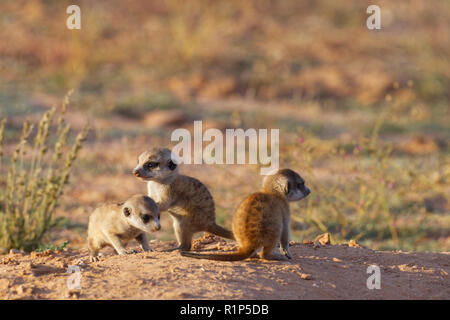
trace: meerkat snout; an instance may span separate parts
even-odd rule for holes
[[[288,188],[286,196],[287,196],[288,201],[297,201],[302,199],[308,196],[311,192],[309,188],[305,186],[305,184],[303,180],[300,181],[302,182],[295,182],[297,181],[292,182],[288,182]]]
[[[153,229],[153,231],[157,231],[161,229],[159,212],[157,217],[152,217],[151,215],[147,214],[146,214],[142,216],[142,221],[145,223],[143,224],[147,224],[151,222],[151,226]]]
[[[178,176],[178,165],[180,161],[171,151],[170,149],[164,148],[159,148],[143,152],[138,158],[138,165],[134,168],[133,173],[135,176],[145,181],[170,181],[174,179]]]

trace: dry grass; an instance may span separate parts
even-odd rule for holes
[[[0,201],[0,251],[5,251],[14,248],[31,251],[41,246],[44,237],[54,224],[53,213],[63,190],[64,185],[68,183],[70,171],[87,133],[86,129],[78,135],[75,142],[69,151],[66,150],[70,125],[64,123],[64,115],[68,101],[66,97],[54,134],[56,139],[52,146],[48,141],[52,139],[50,131],[55,113],[55,107],[44,114],[35,133],[34,126],[25,120],[19,142],[15,148],[12,155],[7,163],[3,164],[3,157],[0,155],[0,170],[6,172],[6,181],[1,180]],[[5,122],[4,118],[0,127],[0,145],[4,144],[2,140]],[[36,134],[32,140],[31,133]]]

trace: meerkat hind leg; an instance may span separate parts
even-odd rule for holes
[[[280,249],[280,253],[285,256],[289,259],[292,259],[292,256],[289,247],[289,231],[285,229],[286,230],[283,230],[281,238],[281,242],[277,245]]]
[[[278,260],[285,261],[289,259],[286,256],[274,251],[277,245],[277,242],[274,242],[270,244],[266,244],[263,248],[260,255],[261,258],[267,260]]]
[[[183,251],[188,251],[191,249],[193,233],[185,228],[183,229],[182,227],[181,232],[181,239],[180,250]]]
[[[180,247],[176,248],[182,251],[188,251],[191,249],[193,233],[190,229],[188,225],[184,224],[182,220],[178,220],[177,229],[176,227],[177,238],[179,242],[179,246]]]

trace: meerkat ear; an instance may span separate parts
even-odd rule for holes
[[[124,207],[123,209],[123,213],[126,217],[130,216],[131,212],[131,209],[127,207]]]
[[[283,194],[288,195],[289,193],[292,189],[292,183],[284,176],[278,176],[277,179],[276,187],[278,191],[279,192]]]

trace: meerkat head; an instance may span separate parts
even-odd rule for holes
[[[305,183],[301,176],[292,170],[288,169],[281,169],[272,175],[267,175],[263,182],[263,190],[269,192],[274,192],[285,196],[288,201],[298,201],[308,196],[311,192],[309,188],[305,186]]]
[[[134,176],[146,181],[170,182],[179,174],[178,167],[179,163],[181,162],[175,154],[170,151],[172,150],[165,148],[155,148],[151,150],[143,152],[138,158],[138,164],[133,171]]]
[[[145,232],[150,232],[160,230],[161,227],[160,222],[160,211],[158,206],[150,197],[143,195],[135,195],[126,201],[125,203],[121,204],[122,210],[122,215],[126,222],[136,228],[141,230]]]

